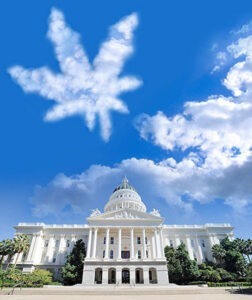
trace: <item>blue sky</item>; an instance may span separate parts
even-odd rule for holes
[[[1,45],[0,50],[0,145],[0,238],[5,238],[13,235],[13,226],[19,222],[83,223],[93,207],[102,210],[112,191],[125,175],[140,194],[148,209],[157,208],[166,219],[167,224],[200,224],[210,222],[229,222],[236,228],[235,235],[251,239],[252,185],[252,167],[251,160],[252,138],[252,92],[252,1],[154,1],[44,1],[1,1],[0,6]]]

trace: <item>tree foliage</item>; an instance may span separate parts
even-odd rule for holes
[[[167,261],[169,276],[170,282],[181,284],[185,284],[191,281],[196,280],[197,280],[200,274],[199,271],[196,261],[190,259],[184,243],[182,243],[175,249],[172,247],[166,246],[165,249],[165,254]]]
[[[17,254],[14,264],[14,268],[15,268],[20,254],[22,253],[26,253],[29,249],[30,245],[30,241],[28,236],[24,234],[18,234],[20,235],[16,235],[13,239],[6,239],[0,242],[0,265],[2,265],[3,260],[6,255],[8,257],[7,262],[7,268],[8,268],[14,255]]]
[[[67,257],[65,265],[62,269],[62,277],[64,285],[72,285],[83,282],[82,281],[84,259],[86,256],[86,251],[85,244],[82,239],[79,239],[75,244],[71,252]]]
[[[237,277],[241,279],[245,277],[247,272],[247,268],[249,253],[249,246],[250,240],[245,241],[241,239],[236,239],[233,241],[229,240],[227,236],[226,238],[221,241],[219,245],[214,245],[212,248],[212,252],[213,256],[216,260],[220,267],[224,268],[228,272],[236,274]]]

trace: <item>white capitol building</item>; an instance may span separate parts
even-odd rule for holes
[[[233,239],[233,227],[229,224],[181,225],[164,225],[164,219],[155,208],[148,213],[145,205],[142,201],[140,196],[125,178],[121,184],[114,190],[102,213],[96,208],[87,219],[87,225],[47,225],[43,223],[19,223],[15,228],[17,234],[25,233],[31,237],[31,244],[28,254],[19,257],[18,267],[27,273],[37,268],[42,268],[50,270],[59,275],[61,267],[65,264],[66,256],[71,250],[78,239],[83,239],[87,248],[87,254],[84,262],[83,277],[83,285],[132,284],[130,285],[141,284],[147,285],[152,284],[165,285],[169,283],[166,260],[163,249],[167,245],[176,247],[183,242],[186,246],[191,259],[195,259],[199,264],[212,258],[211,247],[227,236]]]

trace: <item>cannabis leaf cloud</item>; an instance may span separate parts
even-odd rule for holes
[[[107,142],[111,134],[112,127],[110,117],[110,112],[115,111],[123,113],[127,113],[128,109],[126,104],[118,98],[119,94],[127,91],[136,89],[142,82],[134,77],[119,77],[125,61],[133,51],[133,31],[137,25],[138,21],[137,15],[134,13],[126,17],[116,24],[111,27],[109,37],[102,45],[97,55],[91,65],[86,54],[80,42],[79,35],[75,32],[65,23],[64,16],[58,9],[52,9],[49,21],[49,27],[48,36],[54,46],[57,59],[59,62],[61,73],[56,74],[45,66],[37,69],[28,70],[20,66],[13,66],[8,70],[11,76],[18,82],[25,92],[35,92],[48,99],[57,102],[46,114],[44,118],[47,121],[54,121],[75,115],[80,115],[84,117],[88,128],[92,130],[95,125],[97,116],[99,119],[102,138]]]

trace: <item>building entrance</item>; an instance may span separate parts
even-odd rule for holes
[[[129,269],[123,269],[122,272],[122,283],[125,284],[129,284],[130,282],[130,274]]]

